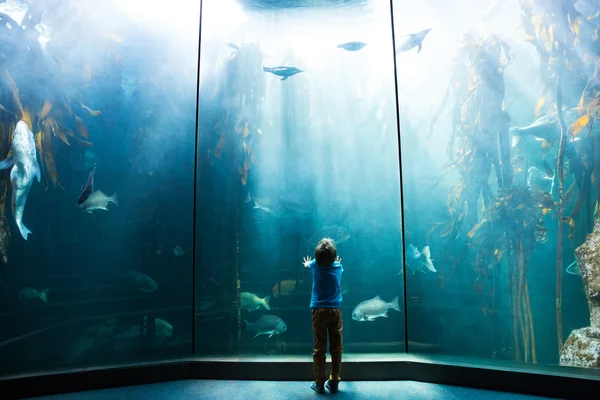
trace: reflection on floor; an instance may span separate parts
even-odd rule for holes
[[[262,400],[287,399],[308,399],[319,398],[319,394],[312,391],[309,386],[311,382],[238,381],[212,380],[189,380],[180,381],[78,393],[36,398],[38,400],[42,399],[81,400],[136,400],[163,399],[194,400],[207,399],[216,400],[243,399],[247,400],[258,399]],[[359,400],[393,399],[397,400],[408,399],[446,400],[465,399],[491,400],[543,399],[544,398],[497,392],[409,381],[372,381],[370,382],[341,382],[340,387],[340,392],[334,395],[336,399]],[[326,396],[333,398],[328,392]]]

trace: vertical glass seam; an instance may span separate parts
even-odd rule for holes
[[[399,106],[397,69],[395,37],[394,15],[393,0],[390,0],[390,13],[392,40],[392,48],[394,71],[394,83],[396,106],[396,110],[395,110],[397,126],[399,173],[400,197],[401,229],[402,256],[403,284],[403,293],[404,325],[404,332],[405,336],[404,340],[405,346],[405,353],[408,353],[408,320],[407,305],[406,270],[405,235],[404,228],[404,210],[403,187],[402,162],[401,140]]]
[[[199,8],[198,41],[197,67],[196,98],[195,133],[194,159],[193,184],[194,191],[193,194],[193,205],[192,256],[192,342],[192,358],[196,355],[196,286],[197,234],[197,187],[198,171],[199,121],[199,101],[200,85],[201,51],[202,14],[203,1],[199,1]]]

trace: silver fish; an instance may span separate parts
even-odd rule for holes
[[[240,292],[240,298],[241,308],[248,311],[258,310],[262,305],[266,310],[270,310],[270,296],[267,296],[262,299],[254,294],[249,292]]]
[[[560,138],[560,125],[556,114],[546,115],[540,117],[528,126],[520,127],[513,126],[509,128],[509,132],[512,136],[511,143],[512,147],[517,147],[522,138],[528,136],[532,137],[538,141],[542,141],[557,142]],[[563,113],[567,126],[569,126],[578,118],[579,114],[573,110],[565,109]]]
[[[347,51],[356,51],[360,50],[365,47],[368,44],[363,42],[358,42],[354,41],[356,42],[349,42],[342,44],[338,45],[337,48],[341,48]]]
[[[280,318],[274,315],[262,315],[258,320],[253,323],[251,323],[245,320],[247,330],[252,331],[255,333],[254,339],[255,338],[261,335],[268,335],[268,338],[270,338],[274,335],[278,335],[286,331],[287,327],[284,321]]]
[[[140,292],[145,293],[153,293],[157,288],[157,284],[152,278],[147,275],[135,271],[131,271],[126,275],[130,281]]]
[[[531,188],[538,187],[542,186],[543,187],[550,183],[550,187],[547,193],[552,194],[554,185],[555,171],[551,177],[547,172],[546,172],[532,166],[528,169],[527,178],[527,186]]]
[[[414,245],[410,244],[409,245],[406,250],[406,258],[409,260],[415,260],[421,257],[421,254],[418,249]]]
[[[98,210],[103,210],[108,211],[107,207],[108,203],[112,203],[119,207],[117,194],[115,192],[112,196],[108,196],[100,190],[98,190],[89,195],[86,201],[78,206],[86,211],[86,212],[91,213]]]
[[[27,287],[22,289],[19,293],[19,300],[23,300],[27,301],[31,300],[40,299],[45,303],[47,303],[47,294],[49,290],[49,287],[44,290],[40,292],[35,289],[30,287]]]
[[[114,352],[121,352],[136,347],[140,342],[140,337],[147,335],[148,316],[145,316],[143,322],[143,330],[141,329],[140,324],[119,327],[119,333],[112,338],[112,344]],[[166,339],[172,337],[173,326],[166,321],[159,318],[154,318],[155,333],[154,340],[154,346],[159,347],[167,344]]]
[[[389,303],[382,300],[378,294],[377,296],[372,299],[361,302],[355,307],[352,313],[352,319],[356,321],[373,321],[377,318],[382,317],[388,317],[388,310],[392,309],[400,312],[400,310],[397,296]]]
[[[11,147],[13,155],[0,162],[0,170],[12,167],[10,174],[10,178],[12,187],[12,210],[13,216],[23,238],[27,240],[28,236],[31,232],[28,228],[23,225],[22,219],[25,206],[30,188],[35,178],[40,182],[41,180],[41,174],[40,167],[37,160],[35,141],[32,133],[25,122],[19,121],[16,126]]]
[[[283,81],[289,78],[290,77],[305,71],[299,69],[295,67],[282,66],[278,66],[276,67],[271,67],[273,68],[266,67],[262,67],[263,71],[274,74],[274,75],[282,77],[281,80]]]
[[[184,255],[186,251],[184,250],[178,245],[173,250],[174,255],[178,257],[180,257]]]
[[[414,34],[405,35],[400,37],[409,37],[404,42],[397,47],[396,53],[408,51],[415,47],[418,47],[417,53],[421,52],[422,47],[422,43],[426,36],[432,28],[429,28]]]
[[[342,243],[346,242],[350,237],[350,231],[346,228],[339,226],[334,225],[323,228],[307,240],[307,245],[309,249],[314,249],[320,240],[324,238],[329,238],[333,239],[336,245]]]
[[[413,275],[417,272],[425,272],[424,269],[425,268],[432,272],[437,272],[433,264],[433,260],[431,257],[430,246],[425,246],[420,253],[414,245],[410,245],[407,249],[406,256],[406,260],[407,270],[411,272]]]
[[[566,272],[569,274],[574,275],[581,276],[581,272],[578,265],[577,260],[575,260],[566,268]]]

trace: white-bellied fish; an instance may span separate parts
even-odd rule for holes
[[[270,304],[269,304],[271,296],[267,296],[263,298],[261,298],[254,294],[249,292],[241,292],[240,295],[240,300],[241,308],[248,311],[258,310],[262,305],[266,310],[270,310]]]
[[[397,295],[391,302],[384,302],[378,294],[376,297],[359,303],[354,309],[352,313],[352,319],[356,321],[373,321],[377,318],[382,317],[388,317],[388,310],[391,309],[401,312],[400,311]]]
[[[134,271],[129,271],[125,276],[134,287],[138,290],[143,293],[153,293],[157,288],[157,283],[149,276],[145,274]]]
[[[173,250],[173,252],[176,257],[180,257],[184,255],[186,251],[182,249],[178,244]]]
[[[556,175],[555,170],[549,170],[548,164],[544,162],[544,170],[541,170],[533,166],[528,169],[527,176],[527,185],[529,188],[547,192],[547,193],[552,194],[553,191],[555,175]],[[548,189],[549,184],[549,190],[543,190]]]
[[[335,225],[331,225],[323,228],[317,232],[310,238],[306,241],[307,247],[311,250],[315,248],[319,241],[324,238],[328,238],[333,239],[336,245],[347,241],[351,237],[350,232],[347,228],[340,226]]]
[[[515,126],[509,127],[509,133],[512,135],[511,142],[512,147],[517,147],[523,137],[532,137],[538,141],[546,141],[550,143],[558,142],[560,139],[560,125],[556,114],[555,114],[541,116],[529,125],[520,127]],[[575,110],[565,109],[563,112],[567,128],[576,120],[579,115]],[[572,137],[569,135],[568,140],[572,142]]]
[[[255,338],[261,335],[268,335],[268,339],[275,335],[279,335],[287,330],[287,327],[284,321],[280,318],[274,315],[263,315],[256,321],[252,323],[245,320],[246,329],[255,333],[254,339]]]
[[[343,44],[339,44],[336,48],[341,48],[347,51],[351,51],[353,52],[358,51],[365,47],[368,44],[363,42],[353,41],[355,42],[348,42]]]
[[[410,50],[415,47],[418,47],[417,54],[421,51],[422,47],[422,43],[425,38],[431,29],[432,28],[428,28],[417,33],[400,36],[400,38],[405,37],[409,37],[405,41],[398,46],[396,50],[396,54],[401,52],[405,52]]]
[[[295,67],[281,66],[277,66],[279,67],[274,67],[270,68],[266,67],[262,67],[263,71],[274,74],[274,75],[282,77],[281,80],[283,81],[290,77],[305,71],[299,69]]]
[[[117,193],[115,193],[111,196],[108,196],[99,190],[90,194],[86,201],[79,205],[85,212],[90,213],[100,210],[108,211],[107,207],[109,203],[112,203],[119,207]]]
[[[19,121],[15,128],[11,146],[12,154],[11,156],[0,162],[0,170],[12,167],[10,174],[10,178],[12,187],[12,210],[13,216],[23,238],[27,240],[28,236],[31,232],[22,222],[24,210],[30,188],[35,178],[40,182],[41,180],[41,173],[37,158],[35,141],[32,133],[25,122]]]
[[[413,275],[417,272],[425,272],[424,268],[432,272],[437,272],[433,264],[433,259],[431,259],[430,247],[426,246],[419,252],[417,248],[410,243],[406,250],[406,262],[407,268]]]
[[[569,274],[574,275],[581,276],[581,272],[578,265],[577,260],[575,260],[566,268],[566,272]]]
[[[137,347],[140,343],[140,336],[146,336],[148,325],[148,317],[145,315],[143,322],[143,330],[140,326],[140,324],[119,327],[119,333],[114,336],[111,341],[114,352],[122,352]],[[167,346],[167,339],[172,337],[173,327],[166,321],[159,318],[154,318],[155,335],[154,336],[154,347]]]
[[[18,296],[19,300],[28,301],[39,299],[46,303],[47,303],[47,296],[49,289],[49,287],[40,292],[35,289],[30,287],[26,287],[20,291]]]

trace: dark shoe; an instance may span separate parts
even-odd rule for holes
[[[310,388],[319,393],[325,393],[325,389],[323,385],[317,385],[316,382],[313,381]]]
[[[332,393],[334,393],[338,392],[338,382],[333,382],[330,380],[328,380],[325,385],[325,387]]]

